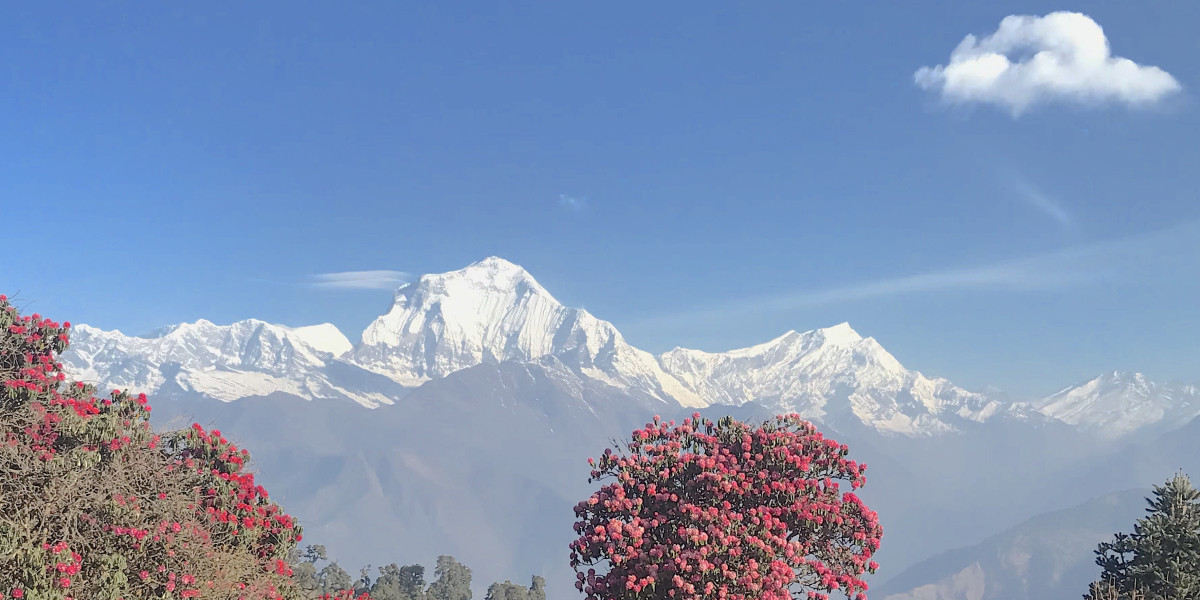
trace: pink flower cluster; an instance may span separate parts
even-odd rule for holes
[[[201,596],[201,588],[213,589],[214,580],[199,582],[186,561],[177,555],[190,544],[246,548],[259,559],[263,576],[237,585],[242,599],[283,598],[274,584],[291,575],[291,569],[284,559],[288,550],[302,539],[297,522],[269,499],[266,489],[255,484],[253,474],[243,472],[250,454],[232,445],[216,430],[208,432],[197,424],[183,436],[170,435],[168,447],[151,429],[149,421],[150,406],[144,394],[133,396],[116,389],[105,399],[93,397],[94,388],[79,382],[67,383],[62,364],[55,358],[67,348],[69,323],[59,324],[37,315],[20,316],[5,296],[0,295],[0,333],[0,362],[6,375],[0,378],[0,408],[28,407],[19,411],[21,425],[0,435],[0,445],[17,448],[47,463],[73,457],[81,464],[129,460],[129,449],[154,449],[175,460],[175,468],[185,468],[194,475],[196,496],[188,508],[196,510],[194,520],[162,520],[149,529],[144,519],[158,501],[174,502],[164,491],[145,499],[145,505],[137,498],[114,495],[111,504],[80,515],[81,522],[95,527],[145,557],[151,548],[165,558],[151,570],[131,568],[130,580],[140,582],[146,592],[191,598]],[[49,583],[60,590],[76,590],[88,583],[87,574],[95,575],[96,562],[68,549],[66,541],[42,547],[52,555],[45,571],[54,577]],[[0,591],[0,599],[38,593],[32,588],[16,587]]]
[[[848,448],[822,436],[813,425],[794,415],[779,416],[756,429],[727,417],[715,423],[696,414],[679,425],[656,418],[634,434],[623,455],[607,449],[599,461],[592,460],[591,481],[615,479],[575,507],[577,540],[571,544],[571,563],[577,574],[577,587],[591,600],[649,598],[743,600],[790,600],[793,586],[809,589],[809,597],[827,600],[831,591],[840,590],[849,598],[865,600],[867,585],[860,576],[878,567],[870,558],[879,547],[882,531],[875,514],[854,493],[841,491],[837,479],[849,481],[852,490],[865,483],[864,466],[847,459]]]
[[[269,500],[267,490],[254,482],[254,473],[242,472],[250,453],[231,443],[217,430],[207,431],[198,424],[194,424],[181,440],[174,442],[177,457],[174,468],[186,468],[209,478],[209,485],[201,490],[197,507],[198,513],[208,520],[214,532],[229,536],[239,536],[240,542],[251,546],[256,555],[266,560],[280,559],[282,548],[289,547],[303,538],[293,517],[281,511],[280,507]],[[270,566],[267,570],[278,571],[277,566]]]

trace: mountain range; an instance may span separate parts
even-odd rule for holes
[[[1033,402],[1012,401],[996,390],[972,391],[906,368],[877,342],[844,323],[805,332],[791,331],[754,347],[721,352],[677,348],[657,356],[630,345],[613,324],[559,302],[523,268],[494,256],[450,273],[423,275],[395,291],[392,305],[353,342],[330,324],[293,328],[250,319],[222,326],[201,319],[138,337],[79,324],[62,359],[69,374],[78,379],[152,395],[159,425],[195,420],[219,425],[227,436],[252,449],[264,483],[306,526],[307,538],[326,545],[345,565],[425,562],[451,553],[476,570],[477,591],[489,582],[543,574],[551,592],[571,593],[566,558],[574,504],[588,493],[586,460],[657,414],[677,419],[698,410],[707,416],[751,418],[796,411],[851,446],[853,456],[872,464],[863,497],[880,513],[885,530],[878,580],[938,584],[945,570],[923,569],[921,561],[953,548],[979,543],[1041,513],[1081,504],[1083,490],[1103,494],[1130,487],[1102,464],[1122,447],[1181,429],[1200,413],[1200,386],[1154,383],[1137,373],[1110,372]]]
[[[628,343],[614,325],[583,310],[562,305],[522,267],[492,256],[458,271],[423,276],[395,291],[392,309],[372,322],[355,345],[331,323],[295,328],[250,319],[221,327],[205,320],[171,326],[144,338],[79,325],[64,363],[79,378],[149,393],[188,393],[223,401],[282,391],[306,399],[348,399],[370,408],[393,403],[422,384],[479,364],[542,363],[590,383],[605,385],[652,405],[694,407],[757,403],[777,412],[797,412],[821,424],[856,421],[881,432],[908,435],[938,435],[996,419],[1055,420],[1113,439],[1155,425],[1179,426],[1200,414],[1200,385],[1155,385],[1140,374],[1112,373],[1068,387],[1038,402],[1009,402],[994,391],[980,394],[906,368],[873,338],[860,336],[848,323],[802,333],[791,331],[758,346],[716,353],[680,348],[655,356]]]

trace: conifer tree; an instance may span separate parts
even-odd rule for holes
[[[374,583],[371,590],[371,596],[377,600],[404,600],[404,595],[401,589],[400,580],[400,568],[396,563],[392,563],[379,568],[379,574]]]
[[[423,600],[426,596],[424,574],[425,568],[420,565],[414,564],[401,567],[397,570],[397,577],[400,590],[403,595],[402,600]]]
[[[424,566],[418,565],[407,565],[402,567],[394,563],[379,568],[379,576],[371,587],[371,596],[376,600],[424,600],[425,596]]]
[[[531,586],[529,592],[529,596],[530,600],[546,600],[545,582],[544,578],[535,575],[532,578]]]
[[[490,585],[486,593],[485,600],[529,600],[529,589],[517,584],[512,583],[509,579],[503,582],[497,582]]]
[[[487,590],[485,600],[545,600],[545,580],[539,576],[533,576],[530,588],[513,583],[509,580],[493,583]]]
[[[321,584],[322,592],[326,594],[332,594],[342,590],[351,589],[353,582],[351,576],[339,565],[337,561],[332,561],[320,571],[319,580]]]
[[[451,556],[442,555],[438,557],[435,570],[435,575],[438,579],[429,586],[427,595],[432,600],[470,600],[472,593],[470,588],[471,580],[471,570]]]
[[[367,566],[360,569],[360,577],[354,584],[353,588],[356,594],[368,594],[371,588],[371,582],[370,571],[372,566],[369,563]]]
[[[314,546],[309,544],[304,551],[294,550],[289,557],[289,562],[294,565],[292,579],[303,598],[313,598],[319,595],[321,589],[315,562],[326,559],[325,547],[320,545]]]
[[[1091,585],[1085,600],[1097,600],[1114,594],[1123,600],[1136,593],[1143,594],[1146,600],[1200,600],[1200,492],[1193,487],[1187,476],[1181,472],[1163,485],[1155,486],[1152,498],[1147,498],[1147,515],[1137,521],[1132,534],[1117,533],[1112,541],[1098,544],[1096,562],[1103,569],[1100,579]]]

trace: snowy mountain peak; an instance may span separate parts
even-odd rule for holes
[[[817,330],[828,344],[843,346],[853,346],[865,339],[855,331],[846,321],[834,326]]]
[[[183,390],[225,400],[282,391],[306,398],[347,398],[369,407],[394,402],[406,389],[480,365],[533,364],[576,390],[606,390],[595,397],[622,395],[648,405],[702,407],[714,404],[742,405],[750,402],[774,412],[797,412],[817,422],[863,425],[888,434],[929,435],[959,430],[999,416],[1041,420],[1049,418],[1116,437],[1150,426],[1178,424],[1200,414],[1200,387],[1156,385],[1141,374],[1113,371],[1061,391],[1037,403],[1013,403],[959,388],[948,381],[907,369],[873,338],[862,336],[847,323],[803,332],[791,331],[765,343],[720,353],[678,348],[656,357],[629,344],[615,327],[581,309],[563,306],[518,264],[490,256],[456,271],[425,275],[397,289],[390,309],[368,326],[355,346],[331,323],[292,328],[252,319],[221,326],[204,319],[175,325],[144,338],[78,325],[64,361],[77,377],[136,390]]]
[[[834,326],[800,333],[793,329],[773,339],[758,345],[716,353],[712,353],[678,347],[666,354],[679,353],[687,353],[695,355],[720,355],[728,357],[743,357],[760,356],[786,348],[797,347],[807,350],[827,345],[834,347],[855,347],[865,340],[845,322]]]
[[[1200,391],[1195,386],[1177,385],[1160,385],[1151,381],[1141,372],[1112,371],[1076,385],[1068,387],[1033,404],[1038,411],[1050,417],[1109,438],[1115,438],[1151,425],[1180,425],[1200,415]]]
[[[496,256],[489,256],[485,258],[470,264],[462,269],[450,273],[478,271],[486,271],[500,273],[511,273],[528,275],[527,271],[520,266],[506,259]]]
[[[254,319],[247,319],[227,325],[217,325],[204,318],[191,323],[181,323],[161,330],[148,337],[129,336],[118,331],[106,331],[85,325],[78,325],[73,332],[69,358],[78,361],[86,358],[104,361],[106,356],[114,360],[127,361],[133,357],[150,365],[177,364],[184,368],[210,369],[216,366],[258,369],[282,373],[324,364],[323,353],[333,354],[338,350],[346,351],[350,343],[331,323],[295,329]]]
[[[347,399],[369,407],[392,403],[391,399],[377,390],[372,381],[384,379],[341,362],[334,377],[326,370],[337,356],[351,349],[350,341],[331,323],[293,328],[250,319],[220,326],[201,318],[195,322],[171,326],[145,337],[128,336],[118,331],[107,331],[81,324],[73,328],[70,347],[62,356],[65,367],[78,379],[137,392],[162,393],[167,390],[177,393],[193,393],[224,401],[281,392],[308,399],[319,398]],[[348,389],[333,380],[355,378],[366,385],[356,384],[359,389]]]
[[[461,296],[465,293],[486,294],[506,294],[525,292],[549,297],[553,300],[549,293],[522,267],[502,258],[492,256],[471,264],[461,269],[444,273],[423,275],[416,281],[399,288],[395,294],[398,303],[403,295],[414,293],[419,290],[447,295]]]
[[[920,435],[954,431],[958,422],[987,420],[1002,409],[995,401],[957,387],[942,379],[931,379],[905,368],[873,338],[863,338],[846,323],[801,333],[791,331],[764,344],[718,353],[677,348],[659,357],[664,369],[712,403],[739,405],[752,401],[780,412],[796,412],[821,422],[856,421],[883,432]]]
[[[521,267],[503,259],[490,257],[453,272],[425,275],[397,290],[392,308],[369,325],[362,335],[362,342],[347,355],[347,359],[405,385],[414,385],[480,364],[510,361],[528,362],[552,357],[577,374],[626,390],[633,389],[664,402],[674,400],[688,406],[701,406],[705,403],[661,369],[655,357],[628,344],[614,326],[581,309],[564,307]]]
[[[368,326],[355,353],[357,360],[364,360],[382,373],[417,380],[446,374],[491,359],[528,359],[548,354],[553,340],[550,330],[562,321],[566,309],[520,267],[503,259],[492,257],[448,273],[423,275],[416,280],[397,289],[391,309]],[[382,351],[392,359],[372,358],[382,348],[401,349],[403,359],[391,351]],[[443,350],[441,358],[428,353],[440,346]]]

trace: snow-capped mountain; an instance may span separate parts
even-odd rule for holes
[[[1036,409],[1048,416],[1108,438],[1116,438],[1147,427],[1165,429],[1181,426],[1200,415],[1200,387],[1194,385],[1174,384],[1158,384],[1148,380],[1143,374],[1114,371],[1077,385],[1071,386],[1035,403]]]
[[[579,374],[622,389],[645,393],[662,401],[697,407],[709,404],[664,371],[654,356],[630,345],[611,323],[598,319],[585,310],[565,307],[518,265],[493,256],[457,271],[425,276],[396,290],[393,308],[367,327],[360,343],[346,358],[406,385],[415,385],[479,364],[512,361],[527,362],[550,355]]]
[[[915,434],[953,431],[955,420],[984,421],[1001,409],[1000,403],[906,369],[873,339],[863,338],[847,324],[802,334],[793,331],[764,345],[721,353],[676,349],[657,358],[628,344],[614,326],[582,310],[563,306],[521,267],[494,256],[454,272],[426,276],[397,290],[392,309],[369,326],[348,360],[412,386],[480,363],[527,362],[550,356],[577,374],[624,390],[695,407],[717,404],[741,405],[752,400],[781,411],[795,411],[817,420],[856,418],[882,431]]]
[[[873,338],[863,338],[845,322],[837,326],[803,333],[792,331],[767,343],[744,349],[715,353],[677,348],[659,358],[665,369],[702,397],[715,403],[738,405],[753,401],[772,407],[777,412],[796,412],[820,421],[858,420],[884,432],[914,434],[955,431],[955,423],[965,421],[983,422],[1004,410],[1005,405],[986,396],[964,390],[943,379],[930,379],[918,372],[907,370]]]
[[[250,319],[223,326],[201,319],[194,323],[184,323],[160,330],[150,337],[129,336],[117,331],[105,331],[81,324],[72,331],[70,348],[62,356],[64,364],[73,377],[111,387],[152,394],[171,390],[227,401],[282,392],[307,399],[326,398],[346,398],[370,407],[393,402],[390,394],[381,392],[377,376],[365,372],[356,377],[347,372],[358,368],[336,360],[335,355],[348,351],[352,345],[336,327],[330,324],[291,328]]]
[[[612,324],[560,303],[522,268],[494,257],[450,273],[424,276],[396,290],[392,306],[353,343],[332,325],[292,328],[252,320],[219,326],[204,320],[170,327],[143,338],[77,325],[62,359],[70,377],[152,394],[160,426],[178,417],[215,424],[255,452],[255,460],[277,496],[305,520],[306,531],[349,563],[427,560],[428,545],[396,546],[396,539],[436,540],[437,548],[472,565],[484,582],[535,571],[566,590],[574,579],[560,553],[572,537],[570,509],[588,490],[586,460],[657,413],[677,420],[697,410],[711,419],[730,414],[749,420],[793,410],[818,423],[873,466],[866,495],[891,532],[878,561],[900,569],[954,544],[972,544],[1081,490],[1110,490],[1112,457],[1096,454],[1115,446],[1094,433],[1132,441],[1200,413],[1196,387],[1157,386],[1136,375],[1105,376],[1034,403],[1011,402],[995,392],[976,393],[906,368],[877,342],[845,324],[806,332],[792,331],[761,345],[718,353],[676,348],[657,357],[629,344]],[[1156,462],[1139,453],[1124,473],[1152,464],[1173,468],[1193,445],[1153,442],[1143,452],[1171,449]],[[1104,466],[1069,480],[1082,456]],[[1175,432],[1190,443],[1199,420]],[[368,411],[326,400],[351,401],[376,410]],[[297,411],[298,398],[313,401]]]
[[[1065,390],[1037,403],[1013,403],[996,394],[973,392],[905,368],[873,338],[861,336],[847,324],[801,333],[791,331],[764,344],[721,353],[677,348],[657,357],[629,344],[615,327],[582,309],[563,306],[522,267],[493,256],[456,271],[424,276],[396,290],[391,308],[368,326],[355,345],[331,324],[291,328],[250,319],[222,327],[204,320],[169,327],[149,337],[133,337],[80,325],[63,360],[77,378],[148,393],[178,392],[228,400],[281,392],[307,399],[341,398],[370,407],[394,403],[412,389],[477,365],[534,364],[577,404],[592,410],[617,393],[656,408],[754,404],[775,412],[797,412],[819,423],[864,425],[882,433],[920,436],[958,431],[998,418],[1035,422],[1053,419],[1112,438],[1154,425],[1180,425],[1200,413],[1200,391],[1194,386],[1156,386],[1139,375],[1112,374]]]

